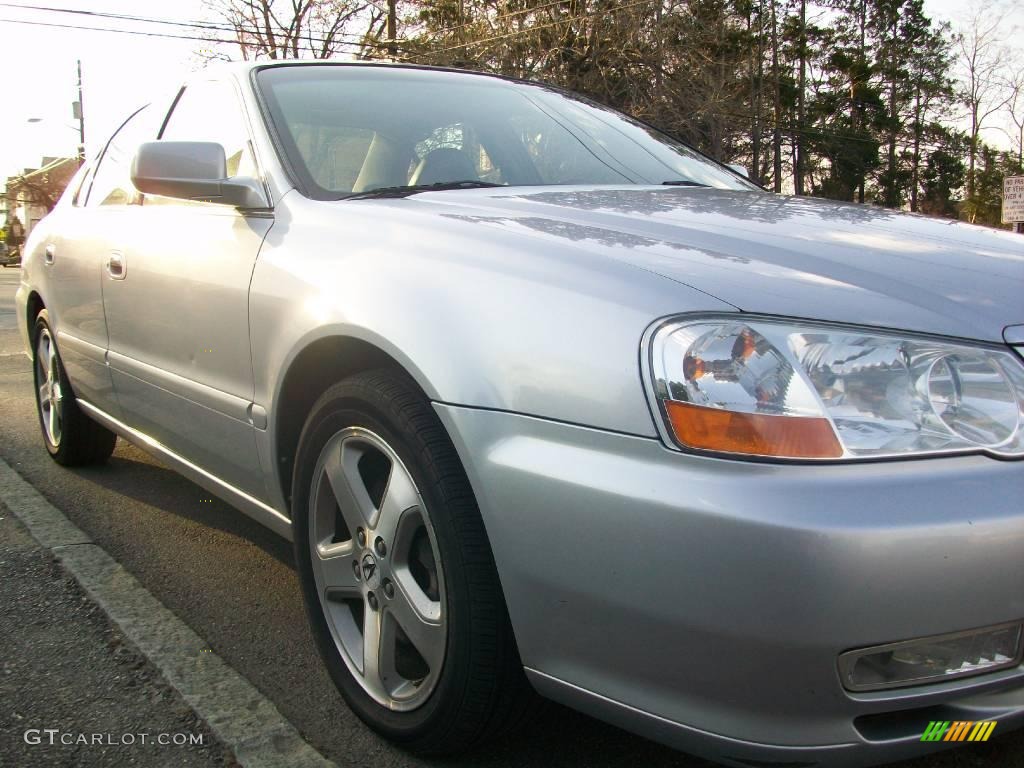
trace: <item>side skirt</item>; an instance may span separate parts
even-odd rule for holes
[[[287,517],[263,502],[238,489],[174,452],[156,440],[116,419],[90,403],[79,398],[76,402],[91,418],[151,455],[169,464],[178,472],[290,541],[292,537],[291,522]]]

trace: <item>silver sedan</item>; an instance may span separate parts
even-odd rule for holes
[[[129,117],[30,236],[17,300],[22,335],[33,362],[43,443],[58,463],[70,466],[106,460],[118,435],[146,449],[293,542],[312,628],[330,675],[352,710],[380,734],[422,754],[452,753],[475,747],[521,721],[539,694],[688,751],[734,765],[851,765],[881,762],[1001,732],[1024,722],[1024,237],[879,209],[769,194],[731,170],[635,120],[557,88],[478,74],[403,66],[253,63],[192,79],[167,103],[151,103]]]

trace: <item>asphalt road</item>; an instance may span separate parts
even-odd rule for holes
[[[108,466],[70,471],[53,464],[43,447],[34,408],[30,367],[14,332],[13,299],[18,270],[0,269],[0,456],[126,568],[144,586],[208,642],[212,649],[268,697],[314,747],[342,766],[428,766],[496,768],[538,766],[561,768],[626,766],[704,768],[710,764],[663,747],[553,704],[524,732],[460,761],[421,761],[384,743],[360,723],[341,702],[321,665],[307,629],[289,544],[121,440]],[[900,764],[904,768],[1024,768],[1024,732],[998,735],[990,742]],[[83,730],[88,726],[88,708],[83,706]]]

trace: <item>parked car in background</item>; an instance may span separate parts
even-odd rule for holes
[[[314,636],[334,682],[351,709],[380,734],[418,753],[468,750],[519,722],[538,694],[688,751],[736,766],[869,764],[953,745],[921,740],[931,720],[998,720],[997,734],[1024,722],[1024,357],[1024,244],[1014,235],[873,208],[771,194],[683,144],[599,104],[543,85],[463,72],[406,66],[258,62],[195,77],[168,104],[153,103],[129,117],[30,236],[16,307],[33,368],[45,448],[63,466],[104,461],[121,435],[291,540]]]
[[[17,248],[11,248],[4,242],[0,242],[0,266],[6,267],[13,266],[18,266],[20,263],[20,250]]]

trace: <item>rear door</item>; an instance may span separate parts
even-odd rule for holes
[[[252,414],[253,383],[248,318],[248,289],[259,249],[274,220],[269,214],[243,213],[230,206],[146,196],[136,214],[120,255],[124,274],[108,276],[103,297],[109,336],[109,358],[113,381],[126,421],[216,477],[257,498],[267,497],[255,442],[254,425],[265,426],[260,413]],[[235,86],[228,81],[199,81],[184,88],[170,111],[160,139],[218,142],[225,148],[229,175],[258,176],[248,127]]]
[[[116,417],[119,411],[106,361],[108,343],[107,328],[102,301],[106,261],[139,198],[128,181],[127,164],[131,148],[141,142],[155,138],[161,122],[153,107],[144,107],[129,117],[109,140],[98,161],[94,161],[74,182],[70,205],[59,205],[52,221],[48,221],[43,270],[46,276],[48,304],[65,367],[78,396]]]

